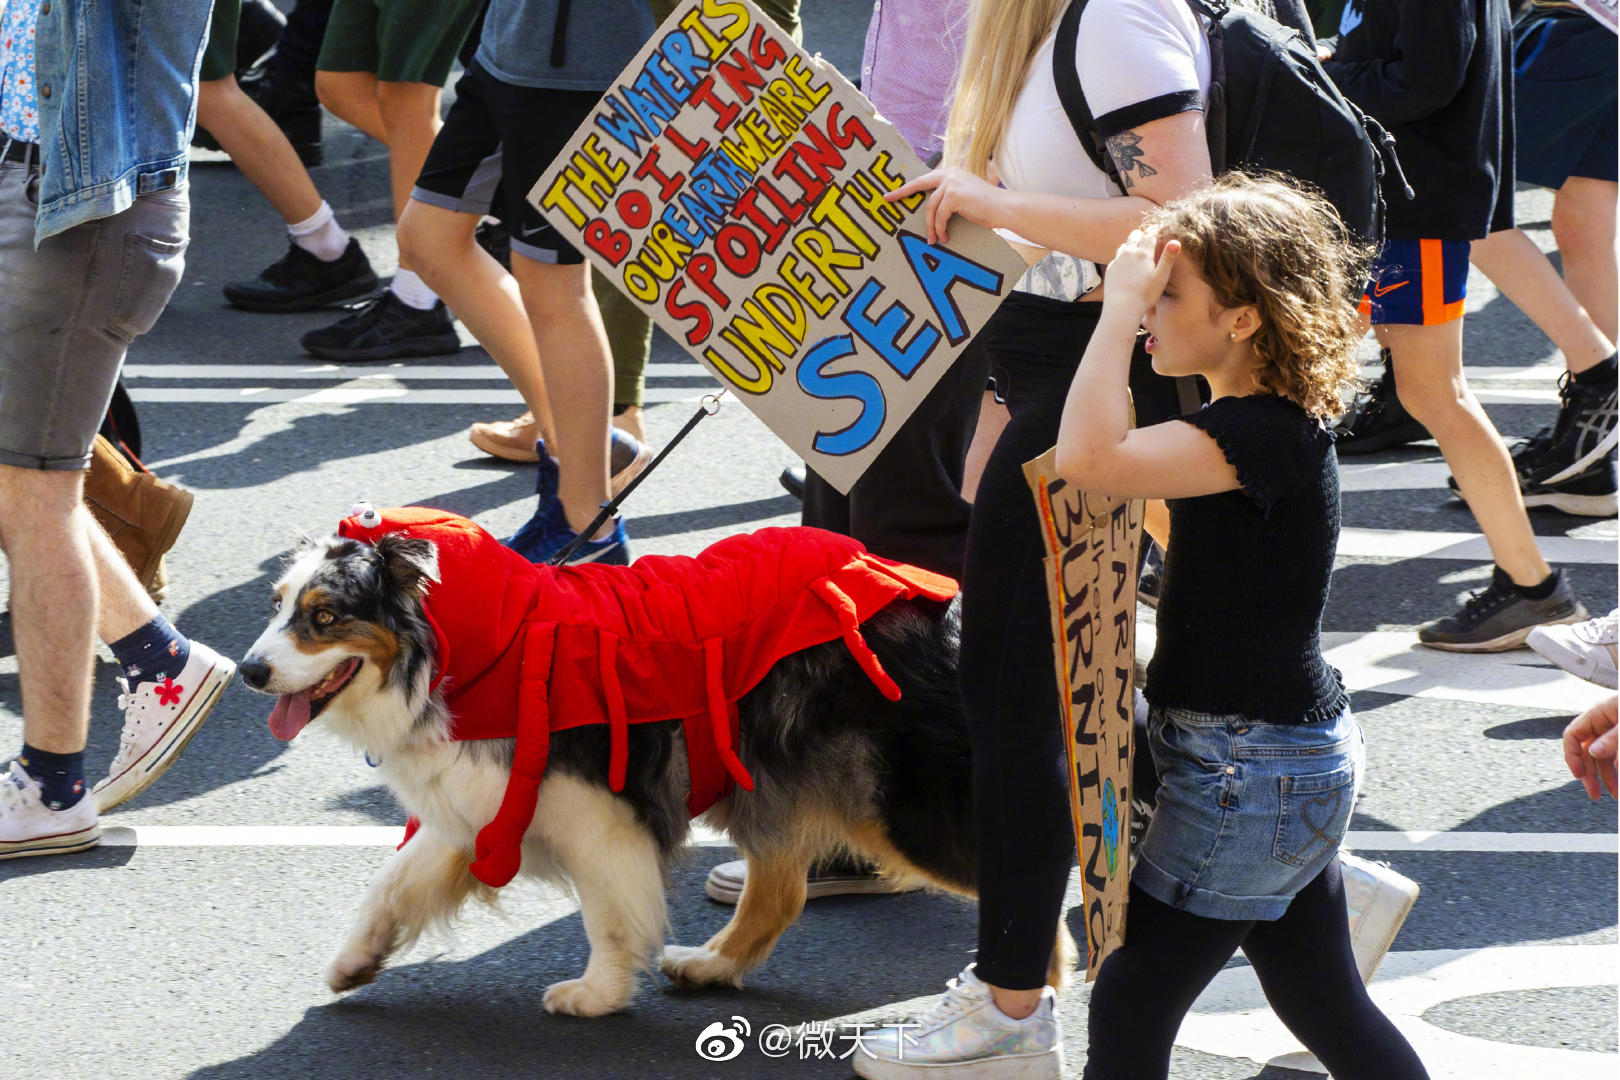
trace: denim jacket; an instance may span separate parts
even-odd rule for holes
[[[189,142],[195,121],[196,87],[213,0],[42,0],[36,32],[36,72],[42,168],[36,224],[36,243],[76,225],[122,212],[141,194],[180,186],[186,179]]]

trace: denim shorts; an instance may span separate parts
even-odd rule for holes
[[[91,220],[34,244],[38,178],[37,162],[0,161],[0,465],[43,470],[88,469],[92,443],[108,405],[129,344],[153,325],[181,279],[188,240],[189,200],[184,186],[138,196],[129,208],[113,216]]]
[[[1240,715],[1215,715],[1155,706],[1148,721],[1151,751],[1160,776],[1155,808],[1132,872],[1132,883],[1163,902],[1201,917],[1229,920],[1272,920],[1282,916],[1292,898],[1334,858],[1349,824],[1365,755],[1361,730],[1349,708],[1329,723],[1292,725],[1253,722]]]

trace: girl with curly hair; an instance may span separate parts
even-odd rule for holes
[[[1126,943],[1104,961],[1091,995],[1086,1078],[1165,1077],[1176,1032],[1195,998],[1241,946],[1277,1014],[1335,1077],[1399,1080],[1427,1075],[1412,1048],[1366,994],[1352,950],[1338,856],[1362,771],[1365,745],[1338,673],[1322,659],[1319,636],[1341,519],[1337,463],[1327,422],[1339,409],[1340,391],[1356,377],[1356,299],[1369,253],[1351,240],[1331,205],[1279,178],[1231,174],[1148,215],[1108,266],[1102,313],[1066,399],[1057,449],[1058,473],[1089,492],[1169,500],[1170,542],[1147,686],[1151,753],[1160,777],[1155,810],[1133,867]],[[1214,399],[1198,413],[1132,431],[1125,374],[1139,327],[1160,374],[1204,376]]]

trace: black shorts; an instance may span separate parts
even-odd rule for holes
[[[500,217],[510,231],[512,252],[539,262],[566,264],[583,263],[583,257],[526,198],[529,192],[601,98],[598,92],[516,86],[496,79],[474,61],[457,83],[455,100],[431,148],[411,195],[417,201],[457,212]]]

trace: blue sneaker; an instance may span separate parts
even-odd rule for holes
[[[573,542],[579,534],[568,525],[561,502],[557,495],[558,467],[556,460],[547,453],[542,440],[535,445],[539,458],[536,485],[539,504],[535,513],[514,535],[502,542],[535,564],[546,564],[558,552]],[[627,536],[622,518],[617,518],[611,535],[599,540],[590,540],[581,545],[568,560],[568,564],[599,563],[607,565],[628,565],[630,560]]]

